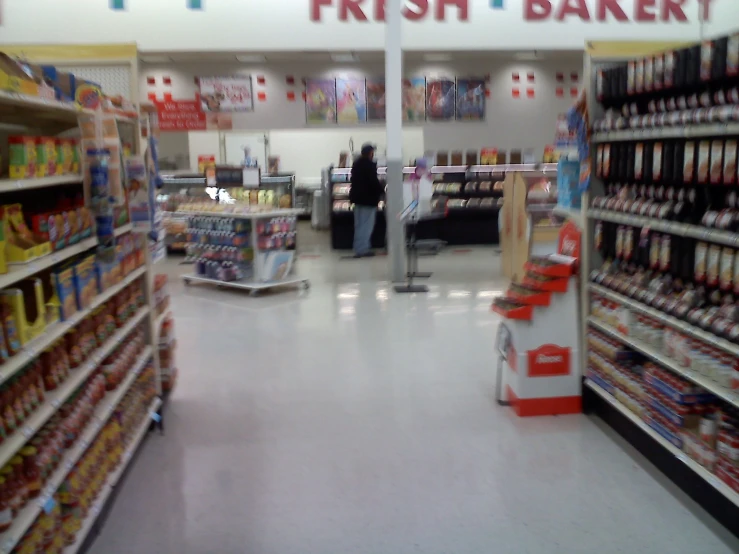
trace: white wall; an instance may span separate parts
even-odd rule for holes
[[[0,29],[0,44],[28,44],[136,42],[142,50],[177,51],[226,50],[259,51],[332,50],[350,49],[359,51],[383,49],[385,25],[373,19],[375,0],[364,0],[362,4],[369,16],[369,21],[338,21],[337,0],[321,10],[321,21],[311,21],[311,0],[204,0],[204,10],[188,10],[185,0],[126,0],[126,11],[112,11],[108,0],[10,0],[3,3],[3,25]],[[699,40],[698,10],[701,0],[683,0],[687,22],[660,21],[662,0],[647,5],[646,11],[658,15],[655,22],[634,22],[637,5],[645,5],[644,0],[619,0],[628,20],[619,23],[610,15],[599,21],[596,0],[587,0],[589,22],[569,15],[562,22],[553,17],[565,0],[549,0],[556,7],[545,21],[526,21],[525,12],[526,0],[505,0],[505,9],[492,9],[490,0],[467,0],[467,20],[460,21],[458,8],[447,7],[445,21],[436,21],[433,9],[417,22],[403,21],[404,48],[411,50],[547,49],[581,49],[587,40]],[[739,3],[735,0],[711,0],[712,21],[738,21]],[[441,0],[429,0],[429,5],[434,9]]]
[[[486,102],[486,119],[482,122],[431,122],[407,125],[423,129],[424,148],[434,150],[475,149],[494,146],[508,151],[512,149],[534,148],[538,157],[542,155],[545,145],[553,143],[557,117],[571,106],[574,100],[570,95],[570,87],[582,88],[582,58],[569,56],[556,60],[519,63],[492,58],[443,64],[411,64],[406,67],[406,76],[490,76],[490,96]],[[140,90],[142,101],[152,91],[161,99],[165,93],[171,93],[175,99],[193,98],[196,91],[195,76],[252,74],[254,91],[264,91],[268,95],[265,102],[255,101],[255,111],[251,113],[237,113],[233,115],[234,129],[247,131],[272,130],[317,129],[316,125],[306,125],[301,77],[374,77],[382,75],[383,67],[379,64],[360,64],[340,66],[335,64],[267,64],[249,66],[235,64],[172,64],[168,66],[141,65]],[[363,142],[362,131],[383,129],[385,124],[364,124],[360,125],[331,125],[327,128],[351,129],[357,147]],[[297,101],[289,102],[286,96],[287,91],[296,91]],[[574,71],[580,75],[580,83],[572,83],[569,76]],[[286,75],[295,76],[296,86],[286,85]],[[520,88],[521,98],[515,100],[511,94],[514,87]],[[257,85],[255,78],[262,74],[266,80],[264,87]],[[564,88],[565,96],[557,99],[555,92],[558,86]],[[556,83],[557,71],[565,75],[565,83]],[[526,95],[527,88],[534,88],[535,98],[530,100]],[[535,83],[527,83],[527,72],[534,72]],[[146,77],[155,77],[156,86],[148,86]],[[172,86],[162,85],[164,76],[171,78]],[[519,73],[522,82],[514,83],[513,72]],[[208,136],[212,133],[193,133]]]

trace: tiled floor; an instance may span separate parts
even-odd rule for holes
[[[640,457],[596,420],[580,416],[521,419],[495,404],[493,339],[498,319],[488,310],[492,298],[505,288],[493,252],[484,248],[465,253],[449,251],[434,259],[422,259],[422,268],[435,271],[428,295],[397,296],[389,288],[385,259],[341,261],[323,246],[326,237],[304,234],[302,252],[298,270],[312,280],[309,292],[289,291],[252,298],[238,292],[194,285],[186,289],[174,276],[188,268],[169,262],[161,268],[170,273],[181,377],[166,414],[166,434],[149,436],[91,554],[461,554],[724,553],[739,552],[739,542],[729,537]]]

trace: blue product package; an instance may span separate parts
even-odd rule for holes
[[[560,207],[580,209],[581,205],[581,192],[579,187],[580,169],[580,161],[560,160],[558,164],[557,187],[558,185],[558,203]]]

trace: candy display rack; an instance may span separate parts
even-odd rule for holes
[[[196,283],[206,283],[218,286],[247,290],[255,297],[265,290],[294,285],[309,287],[309,280],[295,275],[295,264],[297,237],[297,217],[302,211],[298,209],[288,209],[268,211],[243,211],[232,206],[226,211],[195,211],[183,206],[179,213],[189,216],[187,251],[195,266],[195,272],[181,276],[185,284]]]
[[[587,308],[582,320],[583,344],[587,346],[583,400],[585,408],[601,417],[732,533],[739,536],[739,357],[739,256],[739,176],[737,172],[739,133],[739,33],[675,50],[655,49],[643,58],[602,62],[591,58],[591,91],[588,101],[592,129],[591,154],[592,175],[590,193],[583,196],[584,258],[582,299]]]
[[[161,390],[151,306],[151,267],[145,242],[132,233],[132,226],[125,222],[113,231],[119,247],[112,262],[98,263],[94,256],[99,243],[92,223],[88,235],[68,235],[64,226],[64,243],[57,237],[26,260],[13,253],[6,267],[7,241],[13,239],[15,251],[30,244],[26,230],[16,228],[22,235],[0,239],[0,286],[14,304],[3,309],[0,381],[3,439],[0,448],[0,461],[3,510],[10,514],[9,503],[13,498],[13,515],[0,534],[0,554],[31,551],[58,552],[73,553],[80,552],[121,475],[125,472],[153,421],[160,421],[159,408]],[[82,170],[75,173],[0,177],[0,189],[5,205],[18,202],[30,211],[47,206],[46,199],[61,198],[54,216],[74,229],[86,229],[79,224],[90,205]],[[45,134],[74,133],[82,117],[95,118],[99,113],[45,97],[28,95],[0,89],[0,140],[13,133]],[[77,479],[94,463],[95,473],[83,488],[78,489],[80,504],[74,509],[61,493],[68,490],[70,479]],[[118,113],[107,118],[136,138],[139,133],[138,121]],[[53,440],[71,416],[75,418],[74,432],[61,442]],[[14,334],[12,318],[27,318],[27,332],[22,336]],[[24,483],[32,497],[18,496],[14,483],[31,478],[33,484]],[[102,330],[92,342],[81,342],[81,338],[93,336],[98,320]],[[84,205],[72,207],[67,198],[86,198]],[[9,352],[4,336],[10,336],[15,344]],[[51,522],[53,533],[39,531]],[[12,404],[22,393],[25,404]],[[23,473],[19,473],[18,459],[22,461]],[[68,524],[55,526],[63,517]]]

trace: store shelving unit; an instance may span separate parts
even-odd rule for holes
[[[557,164],[528,163],[520,164],[433,166],[430,171],[434,177],[433,201],[440,198],[448,199],[448,212],[446,217],[419,223],[417,230],[417,239],[439,239],[450,245],[495,245],[500,243],[498,219],[502,204],[503,190],[494,188],[495,183],[503,180],[508,173],[520,172],[527,180],[539,177],[556,177]],[[351,249],[353,240],[353,215],[349,206],[350,168],[332,168],[328,168],[329,182],[328,190],[331,215],[331,229],[332,249]],[[380,207],[371,241],[373,248],[385,248],[386,218],[382,202]],[[378,175],[383,182],[386,174],[386,167],[378,167]],[[415,171],[415,167],[405,167],[402,172],[408,176]]]
[[[22,346],[18,352],[0,365],[0,386],[5,385],[50,347],[132,283],[140,282],[144,289],[146,302],[115,331],[53,390],[45,392],[43,402],[33,410],[18,428],[0,443],[0,466],[4,465],[27,444],[95,372],[103,361],[135,330],[142,327],[146,330],[147,342],[116,388],[107,392],[97,405],[86,426],[78,432],[77,439],[69,448],[61,450],[62,461],[47,478],[40,496],[29,501],[17,514],[8,530],[0,535],[0,554],[9,554],[23,538],[25,533],[54,500],[54,495],[108,421],[117,411],[121,402],[145,367],[153,366],[158,377],[158,362],[154,339],[151,303],[151,265],[147,247],[142,249],[146,252],[144,265],[131,271],[118,282],[93,298],[88,305],[63,321],[47,325],[43,332]],[[45,133],[49,135],[76,129],[79,115],[96,115],[92,111],[79,109],[74,105],[49,99],[26,96],[14,92],[0,91],[0,133],[8,123],[16,134],[19,128],[31,130],[31,134]],[[157,395],[145,416],[138,425],[121,463],[108,477],[108,481],[83,523],[83,528],[76,533],[76,543],[65,549],[66,553],[78,552],[106,502],[113,487],[152,424],[152,413],[159,411],[161,389],[158,385]],[[0,275],[0,288],[7,288],[22,280],[59,265],[80,254],[93,253],[99,240],[94,236],[26,263],[9,265],[8,272]],[[83,185],[83,176],[77,174],[24,179],[0,179],[0,193],[20,193],[39,190],[51,195],[57,186]],[[134,137],[139,135],[138,120],[117,113],[114,119]],[[129,222],[114,231],[117,238],[133,231]]]
[[[596,332],[637,357],[628,374],[641,388],[642,394],[628,393],[635,407],[625,405],[621,381],[589,366],[582,391],[585,408],[601,417],[725,527],[739,537],[739,483],[731,473],[738,465],[719,446],[733,427],[733,410],[739,409],[739,390],[733,387],[739,375],[732,365],[739,357],[739,344],[708,323],[720,316],[728,318],[729,311],[716,312],[700,322],[687,316],[687,310],[708,308],[718,295],[727,302],[726,290],[696,276],[699,265],[692,260],[699,244],[727,256],[739,250],[739,232],[703,225],[706,210],[722,211],[726,193],[739,190],[735,174],[724,178],[724,144],[731,156],[736,156],[735,142],[739,137],[739,105],[721,105],[719,92],[739,85],[739,77],[725,74],[725,58],[704,56],[706,47],[717,48],[718,42],[709,41],[673,53],[649,52],[652,60],[676,59],[673,89],[659,72],[640,80],[640,68],[668,66],[636,61],[586,59],[591,75],[588,102],[593,130],[591,139],[592,171],[590,192],[583,195],[581,213],[559,213],[578,223],[583,231],[582,333],[584,345]],[[695,421],[675,416],[673,405],[689,406],[692,401],[724,414],[716,424],[717,433],[698,432]],[[709,289],[705,300],[696,300],[681,293],[702,285]],[[698,98],[703,99],[692,107],[671,105],[670,98]],[[670,385],[655,387],[651,371],[663,372]],[[667,218],[642,207],[651,203],[669,208]],[[683,158],[686,145],[696,143],[696,156]],[[709,145],[709,156],[700,158],[698,145]],[[695,391],[695,400],[680,394],[680,390]],[[721,161],[717,162],[715,144],[720,145]],[[656,112],[648,113],[648,106],[657,106]],[[627,104],[631,115],[622,115]]]
[[[286,286],[299,285],[306,289],[309,285],[309,280],[298,276],[293,273],[296,263],[295,254],[296,244],[291,247],[281,247],[277,250],[293,250],[292,269],[285,277],[278,279],[269,279],[265,273],[264,260],[267,255],[275,249],[270,248],[266,249],[259,245],[258,221],[276,218],[296,218],[302,211],[298,209],[284,209],[282,210],[245,212],[245,213],[214,211],[184,211],[179,213],[190,216],[212,217],[249,220],[250,224],[249,234],[250,238],[250,245],[253,259],[249,269],[251,274],[242,279],[229,281],[220,280],[195,273],[187,274],[181,276],[185,284],[196,283],[205,283],[222,287],[248,290],[251,296],[256,296],[262,291]]]

